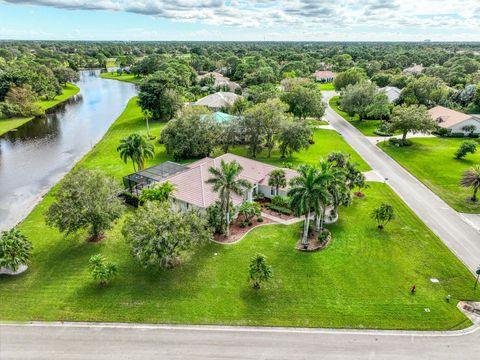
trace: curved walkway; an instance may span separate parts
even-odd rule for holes
[[[422,220],[451,250],[473,273],[480,264],[480,235],[478,231],[464,220],[460,215],[422,183],[386,154],[372,143],[359,131],[352,125],[328,106],[326,110],[326,117],[329,122],[371,167],[382,177],[407,204]],[[332,92],[324,92],[324,97],[327,101],[336,94]]]

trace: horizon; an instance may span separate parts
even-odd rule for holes
[[[158,0],[146,1],[104,0],[100,1],[84,0],[69,1],[63,0],[0,0],[0,13],[2,17],[0,40],[65,41],[166,41],[271,42],[411,42],[416,43],[429,42],[477,42],[480,37],[480,4],[474,0],[444,2],[437,0],[366,0],[360,4],[352,0],[343,0],[333,3],[322,0],[197,0]]]

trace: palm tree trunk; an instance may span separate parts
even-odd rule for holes
[[[321,217],[320,214],[316,213],[315,217],[316,227],[316,231],[319,232],[320,230],[321,221]]]
[[[474,190],[473,195],[471,200],[474,202],[478,201],[477,200],[477,193],[479,188],[478,187],[474,187]]]
[[[225,215],[226,221],[226,236],[229,237],[230,233],[230,227],[229,229],[230,223],[230,212],[229,214],[230,206],[230,200],[228,195],[227,193],[226,200],[226,207],[225,205],[226,211],[226,217]]]
[[[310,209],[307,213],[304,223],[304,227],[303,231],[302,242],[303,245],[307,245],[308,243],[308,233],[310,217]]]
[[[320,227],[319,231],[323,230],[324,226],[325,214],[326,206],[322,205],[321,210],[321,212]]]
[[[135,162],[132,156],[132,163],[134,170],[134,172],[137,172],[136,167],[135,165],[137,164]]]

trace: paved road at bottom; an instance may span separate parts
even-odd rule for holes
[[[91,328],[87,324],[63,326],[37,325],[33,326],[11,325],[0,325],[0,360],[105,359],[128,360],[167,359],[287,359],[292,360],[299,359],[386,360],[429,359],[440,360],[447,359],[478,360],[480,352],[480,330],[466,335],[435,335],[431,333],[405,335],[400,332],[364,332],[357,331],[268,328],[205,327],[169,326],[162,327],[136,326],[107,326],[95,325]]]
[[[480,263],[480,234],[476,229],[462,219],[460,215],[422,183],[370,141],[358,130],[328,106],[325,115],[328,121],[374,170],[378,172],[383,178],[388,178],[387,182],[395,191],[423,221],[452,251],[470,270],[475,271]],[[333,96],[334,92],[324,92],[324,96],[327,101]]]

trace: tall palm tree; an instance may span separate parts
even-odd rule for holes
[[[117,148],[117,152],[119,152],[122,159],[126,164],[130,158],[135,172],[144,168],[145,163],[145,159],[154,157],[154,146],[148,141],[146,137],[140,134],[134,133],[125,138],[121,139],[120,144]]]
[[[269,175],[268,185],[272,187],[275,187],[275,195],[279,195],[279,188],[283,188],[287,185],[286,180],[285,171],[281,169],[274,169]]]
[[[480,187],[480,165],[476,165],[468,169],[463,172],[462,177],[460,181],[461,186],[469,188],[470,186],[473,190],[473,194],[471,198],[472,201],[475,202],[477,201],[477,193]]]
[[[247,181],[243,179],[239,179],[239,175],[243,169],[239,163],[235,161],[228,163],[221,159],[220,167],[210,167],[209,171],[213,177],[210,178],[205,182],[212,185],[214,191],[219,193],[220,202],[225,213],[226,229],[226,236],[230,235],[229,226],[230,226],[231,194],[243,195],[247,189],[251,188],[251,184]]]
[[[323,186],[323,185],[318,176],[318,170],[315,166],[309,165],[303,165],[298,168],[299,175],[290,181],[290,188],[287,195],[290,197],[290,207],[296,210],[296,212],[305,216],[302,240],[302,245],[308,245],[308,232],[312,208],[317,213],[319,203],[318,198]]]
[[[336,195],[340,195],[337,192],[333,193],[333,190],[338,190],[345,183],[345,173],[343,169],[336,167],[333,163],[322,159],[318,168],[317,181],[320,185],[317,197],[318,205],[316,208],[316,230],[319,231],[323,229],[325,214],[327,206],[334,203]],[[338,189],[334,188],[338,186]]]

